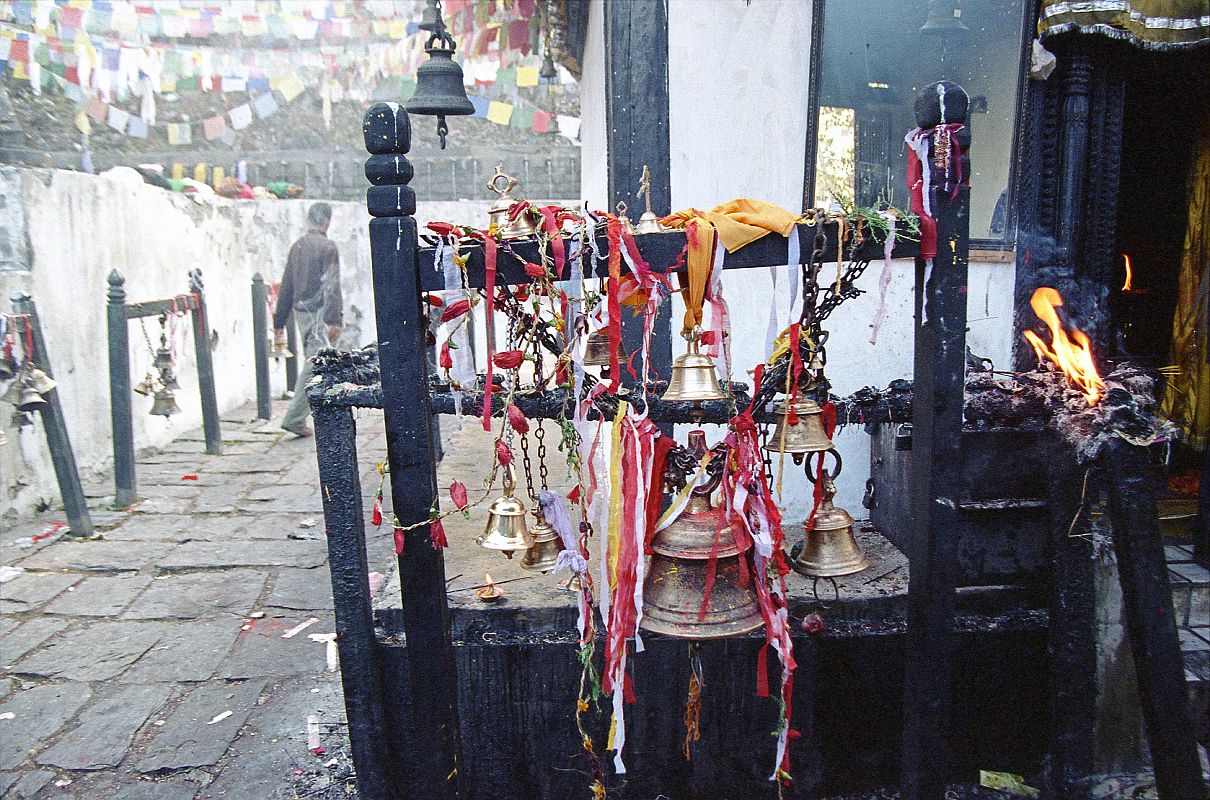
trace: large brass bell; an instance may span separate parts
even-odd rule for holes
[[[778,419],[765,447],[771,453],[784,452],[791,455],[795,464],[800,464],[806,454],[818,452],[825,452],[833,448],[833,444],[825,432],[822,421],[822,408],[812,399],[800,398],[792,405],[797,420],[793,423],[789,422],[788,400],[783,400],[774,411]]]
[[[511,194],[518,184],[518,180],[503,172],[502,165],[498,164],[487,184],[488,189],[497,194],[497,198],[488,211],[490,224],[494,227],[501,237],[506,240],[526,238],[534,235],[537,231],[527,213],[521,213],[514,219],[509,219],[509,210],[518,200]]]
[[[610,347],[611,343],[607,331],[602,329],[593,332],[587,337],[583,365],[588,366],[609,368],[610,364]],[[624,361],[626,356],[619,347],[619,362]]]
[[[182,412],[175,400],[175,396],[173,392],[166,388],[161,388],[155,392],[153,403],[150,413],[152,415],[168,417]]]
[[[172,355],[171,349],[163,344],[156,352],[153,362],[153,367],[157,370],[172,369],[175,365],[175,361]]]
[[[176,376],[175,370],[169,368],[161,370],[160,381],[164,389],[172,391],[180,390],[181,388]]]
[[[529,531],[533,544],[529,546],[520,564],[523,569],[547,573],[554,569],[555,563],[562,546],[558,532],[546,521],[539,507],[534,511],[539,523]]]
[[[439,10],[434,5],[432,19],[427,21],[434,26],[425,47],[429,59],[416,70],[416,90],[405,106],[409,114],[436,116],[438,123],[438,134],[441,148],[445,149],[448,127],[444,117],[474,114],[474,108],[467,96],[464,84],[462,67],[452,59],[456,49],[456,43],[446,30]]]
[[[700,328],[696,328],[684,334],[689,343],[688,351],[677,357],[673,365],[668,386],[661,399],[665,401],[676,402],[688,401],[697,403],[713,400],[720,400],[726,397],[720,386],[715,365],[712,358],[699,352]]]
[[[490,507],[484,533],[476,539],[476,544],[485,548],[503,551],[510,559],[516,550],[527,550],[534,542],[526,521],[526,509],[523,503],[513,495],[515,481],[510,467],[504,478],[504,494],[493,502]]]
[[[656,534],[652,543],[653,552],[643,590],[644,608],[640,628],[675,638],[702,640],[738,636],[758,629],[765,623],[757,601],[754,570],[749,566],[747,586],[741,585],[744,572],[740,562],[749,546],[740,545],[731,526],[725,524],[722,509],[711,508],[708,492],[692,495],[686,510],[670,525]],[[706,593],[712,553],[716,560],[713,581],[708,599]]]
[[[141,382],[132,387],[132,391],[143,396],[150,396],[155,390],[155,382],[151,373],[148,373]]]
[[[813,577],[835,577],[856,573],[868,568],[870,563],[854,536],[853,528],[854,520],[846,510],[834,506],[833,501],[836,490],[831,478],[824,472],[822,478],[824,482],[823,499],[816,513],[814,529],[808,531],[804,521],[804,540],[802,549],[791,561],[791,567],[801,574]]]
[[[24,412],[36,411],[46,407],[47,403],[40,393],[35,390],[31,384],[27,380],[20,394],[19,399],[16,405],[17,410]]]

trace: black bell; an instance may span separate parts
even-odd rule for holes
[[[453,59],[456,45],[453,39],[446,33],[442,24],[437,32],[433,33],[425,47],[430,59],[418,68],[415,94],[406,102],[406,110],[411,114],[438,116],[438,132],[441,148],[445,149],[448,130],[445,120],[445,116],[466,115],[474,114],[474,107],[468,99],[463,82],[463,70]]]
[[[558,74],[551,52],[547,50],[544,56],[539,73],[540,78],[550,82],[557,78]]]
[[[437,30],[440,13],[438,7],[437,0],[426,0],[421,19],[418,24],[418,28],[425,31],[432,32]]]

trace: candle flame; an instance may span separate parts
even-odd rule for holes
[[[1024,331],[1024,336],[1032,345],[1040,360],[1049,359],[1061,369],[1072,384],[1082,392],[1090,405],[1095,405],[1099,400],[1104,389],[1104,384],[1095,366],[1088,337],[1082,331],[1073,328],[1070,333],[1064,330],[1056,309],[1064,304],[1058,291],[1048,287],[1039,287],[1032,296],[1030,304],[1035,313],[1051,331],[1052,342],[1049,346],[1033,331]]]
[[[1132,283],[1133,274],[1131,260],[1128,254],[1123,253],[1125,268],[1125,280],[1123,286],[1121,287],[1121,291],[1126,292],[1130,292],[1133,290]]]

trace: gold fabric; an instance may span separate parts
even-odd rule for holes
[[[1043,0],[1038,22],[1038,33],[1041,38],[1075,30],[1085,33],[1096,33],[1123,40],[1146,49],[1173,50],[1210,45],[1210,0]]]
[[[1188,200],[1188,218],[1183,255],[1178,278],[1178,298],[1173,324],[1172,362],[1176,369],[1168,381],[1162,406],[1162,415],[1182,429],[1188,443],[1200,449],[1205,446],[1210,435],[1210,365],[1207,361],[1208,294],[1210,290],[1210,152],[1210,117],[1207,117],[1197,144],[1189,183]]]

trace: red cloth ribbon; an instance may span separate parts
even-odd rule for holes
[[[531,428],[528,420],[524,414],[517,406],[510,404],[507,409],[507,414],[509,422],[512,428],[520,434],[527,434]]]
[[[459,510],[465,510],[468,506],[468,497],[466,485],[458,481],[453,481],[448,489],[452,503]]]
[[[608,313],[609,318],[608,333],[610,344],[610,391],[616,393],[619,385],[619,366],[618,353],[621,347],[621,316],[619,290],[621,283],[621,255],[620,251],[621,227],[617,218],[609,214],[607,218],[607,236],[609,244],[608,262],[609,278],[607,291]]]
[[[497,262],[497,243],[491,235],[484,235],[485,275],[485,290],[487,301],[485,316],[485,333],[487,349],[487,361],[482,418],[483,431],[491,431],[491,425],[493,382],[494,349],[495,344],[494,329],[494,311]]]
[[[468,299],[460,299],[444,307],[442,310],[440,318],[441,323],[446,323],[459,317],[467,313],[470,309],[470,304]]]
[[[510,370],[518,368],[524,359],[523,351],[514,349],[498,352],[493,358],[494,365],[502,370]]]
[[[434,519],[430,524],[430,538],[432,546],[434,550],[440,550],[448,547],[448,542],[441,519]]]

